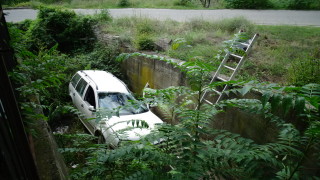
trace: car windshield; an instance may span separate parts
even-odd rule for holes
[[[148,108],[142,103],[136,100],[131,94],[119,93],[100,93],[98,94],[99,98],[99,107],[103,109],[112,110],[114,110],[120,108],[119,115],[127,115],[138,114],[149,111],[148,110]]]

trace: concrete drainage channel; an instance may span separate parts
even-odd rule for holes
[[[162,61],[151,59],[144,57],[134,57],[124,61],[122,64],[123,73],[125,74],[128,79],[130,88],[135,94],[140,94],[147,83],[149,83],[150,88],[159,89],[163,89],[172,86],[187,86],[187,81],[183,73],[177,68],[172,65]],[[278,131],[276,127],[271,125],[268,121],[259,116],[252,116],[252,114],[246,113],[234,108],[228,108],[225,112],[220,114],[214,118],[219,119],[211,126],[218,129],[223,129],[228,130],[234,133],[237,133],[245,137],[252,139],[257,143],[262,144],[268,142],[272,142],[276,138]],[[155,110],[159,117],[163,117],[161,110],[156,108]],[[252,96],[257,97],[257,94],[252,93],[247,96]],[[178,62],[182,63],[184,61],[174,60]]]

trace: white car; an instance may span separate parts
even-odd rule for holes
[[[69,93],[76,108],[83,114],[80,118],[81,121],[92,135],[98,136],[99,142],[108,144],[115,148],[121,140],[138,140],[143,136],[149,134],[156,124],[162,124],[162,120],[152,113],[146,105],[136,100],[123,82],[110,73],[105,71],[91,70],[82,70],[84,71],[79,71],[73,76],[69,85]],[[132,120],[142,121],[147,123],[149,127],[147,128],[132,127]],[[118,113],[107,116],[105,111],[111,111],[116,109],[120,109]]]

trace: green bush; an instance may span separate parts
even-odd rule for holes
[[[297,59],[293,61],[290,68],[289,69],[289,82],[290,82],[295,85],[300,86],[311,83],[316,83],[320,84],[320,49],[316,51],[315,52],[311,57],[303,59]]]
[[[181,6],[185,6],[190,4],[191,2],[191,0],[177,0],[179,1],[175,1],[174,4],[174,5]]]
[[[106,9],[102,9],[99,13],[94,15],[93,18],[94,19],[98,22],[100,23],[103,22],[107,22],[111,20],[112,20],[112,18],[109,11]]]
[[[270,7],[270,5],[269,0],[225,0],[227,9],[228,8],[241,9],[261,9]]]
[[[320,0],[270,0],[271,4],[272,4],[273,8],[278,9],[295,9],[299,10],[304,9],[304,10],[313,9],[320,9]]]
[[[142,21],[137,23],[136,25],[136,29],[138,34],[151,34],[155,32],[154,25],[155,27],[155,23],[152,21],[148,19],[146,19]]]
[[[315,0],[289,0],[288,3],[288,4],[287,8],[290,9],[310,9],[310,7],[311,3]]]
[[[27,35],[29,38],[31,44],[29,49],[36,50],[40,47],[43,46],[49,49],[55,45],[55,44],[59,44],[59,50],[63,52],[69,52],[76,49],[81,48],[89,49],[92,47],[90,42],[92,42],[95,38],[92,26],[97,22],[93,18],[85,16],[78,16],[72,11],[67,10],[63,9],[57,9],[45,7],[41,7],[38,15],[38,19],[32,23]]]
[[[78,60],[76,61],[82,62],[86,64],[85,67],[87,69],[92,69],[105,70],[111,73],[120,78],[122,78],[122,75],[120,69],[120,64],[114,60],[120,53],[119,45],[115,44],[106,45],[100,44],[96,44],[94,48],[91,52],[86,54],[82,54],[82,53],[74,57]]]
[[[118,4],[118,6],[123,7],[128,7],[130,4],[129,0],[120,0]]]
[[[153,38],[152,39],[151,35],[147,34],[139,34],[136,38],[134,43],[135,43],[137,49],[140,50],[154,50],[155,48],[155,44]]]

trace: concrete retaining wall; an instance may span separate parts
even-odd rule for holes
[[[135,93],[140,94],[147,83],[149,82],[150,88],[157,89],[163,89],[172,86],[182,86],[186,84],[186,80],[183,74],[180,69],[176,68],[169,64],[163,61],[156,60],[143,57],[135,57],[128,60],[125,60],[122,65],[122,69],[126,76],[129,81],[129,88]]]

